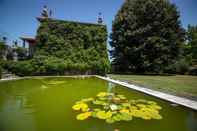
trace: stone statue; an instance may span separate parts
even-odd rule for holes
[[[102,14],[103,13],[99,12],[98,21],[97,20],[98,24],[103,24],[103,21]]]
[[[49,17],[51,18],[52,17],[52,13],[53,13],[51,9],[49,12]]]
[[[41,16],[47,18],[48,18],[48,10],[46,5],[45,4],[41,13]]]

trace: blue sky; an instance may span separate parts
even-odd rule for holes
[[[97,20],[98,12],[102,12],[104,17],[104,21],[107,26],[110,33],[112,21],[119,8],[120,8],[124,0],[0,0],[0,17],[1,15],[0,24],[0,35],[6,35],[10,41],[17,39],[21,36],[35,36],[37,27],[38,27],[39,23],[35,18],[40,15],[40,11],[42,10],[43,5],[47,5],[51,9],[53,10],[53,17],[59,19],[71,20],[84,22],[88,22],[95,23]],[[194,25],[197,24],[197,0],[170,0],[176,4],[181,13],[181,20],[184,27],[187,27],[188,24]]]

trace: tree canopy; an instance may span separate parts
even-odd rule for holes
[[[188,27],[187,34],[187,46],[186,44],[187,51],[186,53],[188,54],[185,54],[190,56],[192,60],[192,64],[193,64],[197,65],[197,26],[193,26],[189,25]]]
[[[111,55],[113,61],[112,62],[115,71],[119,71],[121,72],[125,71],[134,72],[156,72],[156,73],[165,71],[165,68],[174,63],[179,56],[181,51],[182,42],[184,41],[184,31],[181,25],[179,18],[180,16],[176,6],[167,0],[126,0],[117,14],[114,21],[113,20],[113,25],[110,44],[112,48]]]

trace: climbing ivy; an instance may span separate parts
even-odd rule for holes
[[[88,71],[92,74],[106,74],[109,70],[109,62],[107,52],[107,31],[106,26],[102,25],[84,23],[64,21],[58,20],[47,19],[42,21],[37,33],[36,42],[37,40],[36,53],[34,59],[35,59],[39,56],[44,56],[56,58],[59,60],[61,59],[64,64],[66,62],[65,71],[72,70],[76,70],[85,72]]]

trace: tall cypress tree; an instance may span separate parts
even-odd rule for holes
[[[116,71],[121,71],[144,72],[162,72],[171,64],[175,62],[180,53],[181,44],[184,40],[184,31],[181,25],[179,18],[180,16],[176,6],[167,0],[126,0],[117,14],[113,23],[111,38],[110,44],[112,48],[111,54],[112,58],[112,64],[115,68]]]

